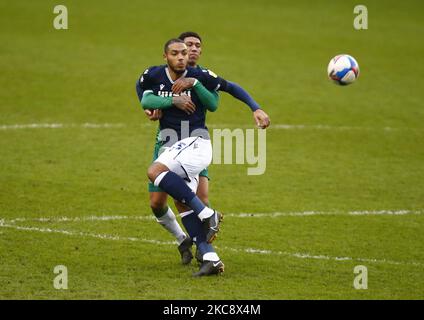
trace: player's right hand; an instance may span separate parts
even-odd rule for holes
[[[172,92],[175,94],[179,94],[185,90],[186,90],[193,87],[194,84],[196,79],[194,78],[188,78],[182,77],[175,81],[175,82],[172,87]]]
[[[196,110],[196,106],[195,105],[192,101],[190,97],[187,95],[183,95],[179,96],[174,96],[173,99],[172,103],[179,109],[182,110],[188,114],[192,114]]]
[[[146,115],[151,121],[155,121],[159,120],[162,116],[162,111],[158,109],[151,110],[149,109],[144,110],[144,111]]]
[[[257,109],[253,114],[254,119],[257,126],[262,129],[269,127],[270,123],[270,119],[268,115],[262,110],[261,109]]]

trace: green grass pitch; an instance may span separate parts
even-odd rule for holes
[[[361,1],[368,9],[368,30],[353,29],[355,1],[184,1],[184,6],[174,1],[60,1],[68,7],[69,30],[54,30],[53,25],[55,1],[0,1],[0,299],[424,299],[424,85],[422,1]],[[168,39],[188,30],[198,31],[205,39],[201,63],[228,80],[235,81],[249,91],[271,117],[272,125],[267,131],[267,165],[265,175],[247,176],[247,165],[211,165],[210,203],[227,215],[215,245],[227,268],[223,276],[193,279],[197,265],[182,266],[173,239],[150,216],[146,173],[151,157],[157,123],[149,123],[138,104],[133,84],[147,66],[162,64],[162,44]],[[208,124],[214,128],[254,128],[250,109],[222,92],[218,111],[208,115]],[[334,85],[325,76],[329,59],[339,53],[349,53],[357,59],[362,72],[357,82],[347,88]],[[55,265],[68,267],[68,290],[58,290],[53,287]],[[368,272],[368,289],[356,290],[353,285],[356,265],[366,265]]]

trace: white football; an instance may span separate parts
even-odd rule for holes
[[[356,60],[351,56],[346,54],[342,54],[336,56],[330,60],[327,70],[329,79],[331,79],[335,83],[339,85],[347,85],[353,83],[359,76],[359,66]]]

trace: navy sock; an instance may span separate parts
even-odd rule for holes
[[[190,236],[194,241],[202,256],[206,253],[211,252],[215,252],[213,246],[206,242],[206,235],[205,235],[202,223],[196,215],[192,213],[182,217],[182,222],[187,231]]]
[[[206,235],[205,235],[202,223],[198,217],[195,214],[191,213],[187,215],[186,215],[181,219],[183,224],[191,238],[197,243],[200,243],[206,241]]]
[[[197,216],[205,207],[205,206],[202,202],[190,188],[186,184],[182,178],[172,171],[168,171],[163,177],[159,184],[159,187],[175,199],[189,206],[194,212]]]
[[[202,256],[206,253],[213,252],[215,252],[213,246],[205,241],[204,241],[200,243],[196,243],[197,246]]]
[[[197,216],[205,207],[205,204],[195,195],[187,204],[194,212]]]

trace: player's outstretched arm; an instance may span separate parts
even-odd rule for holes
[[[257,126],[263,129],[267,128],[270,124],[270,120],[268,115],[262,110],[255,100],[251,97],[247,91],[237,84],[233,82],[224,80],[225,85],[221,85],[220,90],[226,92],[230,94],[237,99],[243,102],[250,107],[251,111],[252,109],[254,119]]]
[[[223,80],[219,90],[222,91],[226,92],[232,95],[232,96],[248,105],[253,112],[259,109],[260,109],[260,107],[258,103],[252,98],[248,92],[236,83],[229,81],[224,80],[221,78]]]

